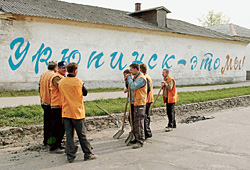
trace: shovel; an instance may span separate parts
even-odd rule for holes
[[[150,109],[150,112],[148,113],[151,113],[154,105],[158,97],[159,96],[162,89],[163,88],[161,88],[158,93]]]
[[[118,120],[117,120],[118,119],[113,116],[108,112],[102,108],[100,106],[96,105],[97,107],[106,113],[111,117],[115,119],[116,121],[115,123],[119,129],[121,122]]]
[[[122,121],[123,125],[122,123],[122,129],[117,132],[113,137],[115,139],[119,139],[120,136],[124,133],[125,121],[126,114],[128,102],[128,94],[127,97],[126,101],[124,114],[123,119],[123,123]]]
[[[128,88],[128,92],[129,96],[128,94],[129,98],[129,108],[130,118],[131,132],[130,130],[129,135],[125,141],[126,145],[128,145],[130,141],[136,140],[135,139],[135,137],[133,133],[133,124],[132,120],[131,105],[131,96],[130,87]]]

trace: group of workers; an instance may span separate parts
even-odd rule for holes
[[[130,70],[125,70],[123,73],[126,86],[124,90],[125,93],[129,92],[131,94],[129,99],[130,101],[130,106],[132,114],[133,133],[136,139],[129,142],[129,144],[135,149],[142,147],[145,140],[152,137],[152,132],[150,128],[150,105],[154,102],[153,89],[153,85],[151,77],[147,73],[147,65],[143,64],[132,63],[130,66]],[[169,75],[169,69],[163,69],[162,74],[164,79],[161,83],[161,87],[163,90],[163,99],[164,103],[166,103],[168,119],[169,120],[168,124],[165,129],[166,132],[170,132],[174,128],[176,128],[176,124],[174,106],[178,99],[178,95],[177,93],[175,80]]]
[[[92,148],[89,142],[86,137],[86,131],[84,122],[85,118],[85,110],[83,102],[83,96],[87,96],[87,90],[84,86],[84,83],[78,78],[76,76],[78,72],[78,64],[72,63],[67,64],[66,60],[58,63],[51,61],[48,66],[48,71],[47,71],[41,75],[39,88],[41,101],[41,105],[44,110],[44,139],[43,143],[50,146],[50,151],[54,153],[64,153],[64,148],[67,156],[67,159],[70,163],[74,161],[78,147],[74,142],[74,131],[76,131],[82,150],[84,154],[84,160],[90,160],[95,159],[98,157],[92,153]],[[65,149],[62,145],[62,140],[65,133],[66,133],[66,146]],[[66,72],[68,73],[66,77]]]
[[[95,159],[98,157],[92,153],[92,148],[86,137],[86,128],[84,123],[85,119],[85,110],[83,100],[83,96],[87,96],[87,91],[82,80],[76,77],[78,72],[78,65],[75,63],[67,63],[65,60],[58,63],[51,61],[48,66],[48,71],[47,71],[41,75],[39,88],[41,101],[41,105],[44,111],[44,139],[43,143],[50,146],[50,151],[56,153],[63,153],[65,149],[68,161],[73,163],[78,148],[74,142],[74,131],[76,131],[84,156],[84,160],[90,160]],[[129,93],[130,98],[129,98],[131,118],[133,129],[132,133],[135,137],[135,140],[130,141],[128,145],[133,145],[133,149],[142,148],[145,140],[152,137],[152,132],[150,128],[150,106],[154,101],[152,80],[147,73],[147,68],[145,64],[132,63],[129,68],[123,72],[125,83],[124,93]],[[178,99],[175,80],[169,75],[169,69],[163,69],[162,74],[164,79],[161,83],[161,87],[163,90],[163,101],[166,103],[168,119],[168,124],[165,129],[166,133],[177,127],[176,126],[174,106]],[[66,147],[62,147],[62,142],[65,132],[66,134]],[[66,72],[68,73],[66,77]]]

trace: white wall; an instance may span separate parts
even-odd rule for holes
[[[239,68],[226,71],[222,74],[221,69],[225,66],[227,54],[232,58],[234,64],[235,58],[241,61],[246,54],[246,44],[234,43],[227,41],[218,41],[197,39],[183,38],[171,36],[165,36],[132,32],[127,32],[103,29],[66,25],[37,22],[14,21],[13,24],[6,22],[1,22],[0,33],[0,60],[2,65],[0,68],[0,89],[25,89],[36,88],[41,74],[47,69],[45,62],[38,62],[36,54],[42,45],[44,45],[43,51],[47,47],[48,51],[46,55],[42,54],[39,59],[47,59],[51,51],[51,56],[47,61],[54,60],[59,61],[63,58],[62,50],[69,49],[67,56],[74,50],[78,50],[76,58],[69,61],[79,62],[79,52],[81,56],[78,75],[86,84],[87,88],[112,87],[123,87],[123,77],[122,73],[125,69],[119,69],[119,63],[113,70],[110,65],[112,59],[110,56],[114,51],[118,53],[112,65],[115,65],[122,51],[123,56],[122,63],[122,67],[126,65],[126,70],[136,57],[132,55],[135,51],[139,53],[138,61],[143,54],[145,57],[141,60],[148,66],[152,66],[157,65],[152,69],[148,68],[148,72],[154,81],[154,85],[160,86],[163,59],[164,59],[167,53],[168,58],[173,55],[175,59],[169,59],[167,63],[170,67],[170,73],[176,80],[177,84],[199,84],[225,82],[231,81],[233,82],[246,80],[246,71],[244,65],[239,71]],[[98,68],[95,67],[95,59],[88,69],[88,62],[91,55],[96,50],[96,55],[102,52],[103,54],[99,62],[104,64]],[[202,60],[208,57],[210,58],[212,68],[211,70],[200,68]],[[30,44],[26,56],[23,54],[18,59],[18,46],[22,52],[25,48],[28,42]],[[190,61],[193,56],[197,56],[197,66],[192,70]],[[13,61],[14,65],[18,64],[24,56],[25,57],[19,67],[14,68],[10,66],[10,61]],[[154,54],[158,55],[156,61],[152,60],[149,64],[150,57]],[[186,65],[178,64],[178,60],[186,60]],[[214,63],[216,59],[218,68],[214,70]],[[20,40],[24,40],[24,45],[20,45]],[[11,43],[15,44],[11,50],[10,46]],[[34,55],[34,61],[31,60]],[[247,59],[244,63],[248,63]],[[220,63],[218,67],[218,60]],[[210,53],[205,56],[206,53]]]

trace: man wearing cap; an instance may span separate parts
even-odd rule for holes
[[[150,111],[150,106],[153,102],[154,98],[153,93],[153,86],[151,77],[147,74],[147,67],[144,63],[140,64],[140,70],[144,75],[146,77],[147,83],[147,99],[145,113],[144,125],[145,139],[150,138],[152,137],[152,133],[150,127],[150,116],[149,109]]]
[[[51,130],[51,124],[52,126],[51,117],[51,97],[49,88],[50,86],[50,80],[53,76],[56,71],[57,73],[58,65],[57,67],[57,62],[50,61],[48,67],[48,71],[45,72],[41,75],[39,83],[39,89],[41,104],[42,109],[43,107],[44,113],[44,138],[43,143],[44,145],[48,145],[48,143],[47,143],[50,136]]]
[[[50,145],[51,143],[50,151],[57,153],[62,153],[64,152],[60,149],[64,149],[61,145],[62,140],[65,132],[62,120],[62,106],[61,95],[59,92],[58,86],[58,82],[65,77],[67,70],[66,65],[67,67],[67,63],[66,61],[62,61],[58,63],[58,72],[53,75],[50,81],[51,99],[51,105],[52,125],[52,129],[51,136],[49,140]]]
[[[174,79],[170,76],[169,75],[169,70],[167,69],[163,69],[162,74],[162,75],[164,79],[161,83],[163,90],[163,99],[166,104],[168,119],[169,120],[168,124],[165,129],[166,132],[169,132],[173,129],[171,128],[176,128],[175,112],[174,107],[175,103],[179,101],[177,92],[176,88],[176,84]]]
[[[78,65],[75,63],[69,63],[67,67],[68,73],[67,77],[63,79],[59,82],[59,90],[61,94],[62,104],[62,115],[64,123],[66,134],[66,151],[68,162],[72,163],[76,157],[76,152],[77,150],[74,144],[74,138],[73,140],[74,132],[75,128],[84,156],[84,160],[90,160],[95,159],[98,157],[92,153],[91,145],[90,144],[86,137],[84,119],[85,121],[85,109],[83,101],[83,96],[87,96],[87,92],[84,87],[84,83],[78,78],[76,76],[78,72]]]
[[[136,144],[132,147],[135,149],[139,148],[143,146],[144,139],[144,125],[145,109],[147,94],[147,88],[146,79],[144,75],[140,72],[139,64],[135,63],[134,63],[130,65],[130,73],[125,75],[125,79],[133,92],[133,97],[131,97],[131,103],[134,104],[133,116],[134,116],[133,124],[134,128],[133,128],[135,136],[135,141],[130,142],[131,144],[135,143]],[[134,78],[132,80],[132,76],[133,74]]]

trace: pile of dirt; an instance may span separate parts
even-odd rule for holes
[[[181,123],[187,123],[185,124],[193,123],[199,121],[201,121],[209,119],[213,119],[215,117],[211,116],[189,116],[188,118],[181,120],[180,124]]]

